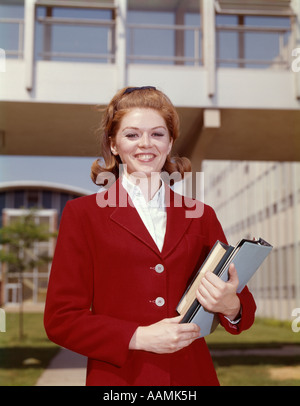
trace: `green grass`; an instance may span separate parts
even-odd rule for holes
[[[6,333],[0,333],[0,386],[33,386],[42,372],[46,368],[50,361],[57,352],[59,347],[49,341],[43,327],[43,314],[39,313],[32,314],[24,313],[24,337],[21,341],[19,338],[19,317],[17,313],[6,313]],[[30,360],[36,363],[29,365],[24,364],[24,360]]]
[[[262,347],[272,347],[281,346],[287,344],[300,345],[300,332],[298,333],[293,332],[291,326],[291,322],[257,318],[251,328],[235,336],[227,333],[222,327],[218,326],[215,332],[206,338],[206,341],[210,348],[220,348],[227,349],[225,348]]]
[[[0,386],[33,386],[50,361],[60,348],[48,340],[43,327],[43,314],[39,313],[34,314],[24,313],[24,329],[25,337],[21,340],[19,339],[18,320],[18,313],[6,313],[6,333],[0,333]],[[300,385],[300,355],[286,356],[224,356],[212,357],[222,386],[277,386],[282,385],[287,386]],[[251,329],[237,336],[230,335],[220,327],[211,335],[206,340],[210,349],[265,348],[277,348],[283,345],[300,345],[300,334],[292,331],[290,323],[257,319]],[[32,358],[39,361],[37,365],[24,365],[24,360]],[[280,379],[271,374],[279,370]],[[297,372],[296,377],[293,371]]]
[[[223,367],[216,365],[216,369],[221,386],[269,386],[300,386],[300,378],[294,379],[289,378],[277,379],[273,379],[270,371],[276,368],[279,370],[284,367],[279,365],[275,366],[266,364],[262,365],[259,364],[255,366],[236,365],[232,365]]]
[[[213,356],[214,363],[220,382],[222,386],[300,386],[300,355],[284,356],[269,356],[263,353],[259,356],[229,355],[231,356]],[[300,333],[294,333],[291,328],[291,323],[272,320],[260,319],[256,319],[254,325],[248,330],[243,332],[239,335],[235,336],[226,333],[222,327],[218,327],[216,331],[206,339],[208,345],[211,350],[215,349],[220,350],[255,348],[265,349],[272,348],[279,348],[283,346],[300,346]]]

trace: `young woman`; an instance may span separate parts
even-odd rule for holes
[[[162,180],[162,173],[172,174],[178,172],[182,175],[190,170],[189,160],[182,158],[171,158],[171,149],[179,133],[179,121],[174,107],[166,95],[153,87],[123,88],[114,97],[104,113],[102,147],[104,166],[97,161],[92,165],[92,177],[95,183],[109,180],[108,190],[67,202],[62,218],[50,277],[45,310],[45,328],[50,339],[64,347],[88,357],[86,385],[173,385],[219,385],[209,351],[197,325],[180,323],[181,317],[176,312],[176,307],[189,282],[217,240],[226,241],[222,228],[212,208],[204,204],[200,215],[189,215],[195,202],[174,193]],[[210,272],[203,278],[197,292],[198,301],[210,311],[218,313],[223,327],[232,334],[237,334],[251,326],[254,320],[255,303],[247,287],[237,295],[238,278],[235,268],[231,265],[229,281],[225,283]]]

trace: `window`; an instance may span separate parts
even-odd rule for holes
[[[1,192],[0,195],[0,227],[2,227],[2,211],[5,207],[5,192]]]
[[[6,51],[6,58],[23,58],[24,19],[24,6],[20,0],[17,5],[16,2],[11,2],[13,4],[8,4],[9,3],[7,0],[6,4],[0,4],[0,38],[1,40],[0,47]]]
[[[28,191],[27,192],[27,206],[28,208],[39,207],[39,191],[37,190],[30,190]]]
[[[48,209],[48,208],[52,208],[52,192],[50,191],[43,191],[42,194],[42,207]]]
[[[142,63],[192,65],[198,65],[202,63],[202,35],[200,9],[200,1],[196,0],[173,1],[167,2],[158,1],[144,2],[129,0],[128,5],[127,55],[129,63]]]
[[[14,203],[13,207],[16,208],[20,208],[25,206],[25,195],[24,191],[20,190],[18,190],[14,192]]]
[[[216,20],[217,24],[217,59],[219,66],[226,67],[252,68],[275,67],[289,67],[290,56],[292,47],[291,40],[291,18],[293,12],[284,7],[279,7],[279,3],[285,3],[285,7],[289,2],[285,1],[281,2],[247,1],[242,2],[225,0],[217,2],[216,10],[217,14]]]
[[[105,9],[88,7],[84,8],[80,7],[76,7],[76,3],[72,2],[69,7],[51,7],[51,1],[47,2],[47,6],[42,6],[43,2],[39,1],[37,4],[36,45],[36,59],[63,61],[106,62],[113,62],[115,46],[114,24],[115,12],[113,7]],[[57,5],[58,1],[52,4]],[[72,3],[75,7],[71,7]]]

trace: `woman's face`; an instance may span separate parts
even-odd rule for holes
[[[172,146],[172,141],[164,119],[156,110],[141,108],[134,108],[127,113],[121,121],[120,126],[115,138],[111,140],[111,150],[114,155],[119,155],[123,164],[127,164],[127,171],[130,175],[134,172],[142,172],[148,177],[154,172],[160,173]]]

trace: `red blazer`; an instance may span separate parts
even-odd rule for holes
[[[130,340],[138,326],[152,324],[162,319],[177,316],[176,307],[189,282],[217,239],[226,242],[222,228],[212,208],[204,204],[204,214],[198,218],[186,217],[187,208],[174,203],[174,199],[184,200],[170,191],[170,205],[167,209],[167,225],[164,247],[160,253],[121,184],[118,180],[114,185],[117,191],[115,202],[106,207],[99,207],[96,199],[108,196],[108,191],[76,199],[67,203],[63,213],[49,281],[44,318],[45,328],[49,339],[64,347],[88,357],[87,376],[87,385],[159,385],[163,386],[178,385],[219,385],[209,351],[203,338],[197,340],[187,347],[173,354],[159,354],[128,349]],[[220,314],[221,323],[231,334],[237,334],[253,325],[256,305],[247,287],[239,295],[243,310],[241,320],[238,325],[232,325]],[[127,199],[132,204],[122,207]]]

